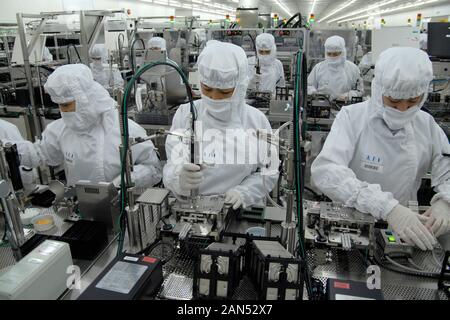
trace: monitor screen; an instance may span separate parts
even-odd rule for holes
[[[446,59],[450,59],[450,23],[428,23],[428,54],[434,57]]]

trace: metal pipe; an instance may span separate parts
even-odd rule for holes
[[[29,44],[27,47],[28,53],[31,53],[33,50],[41,34],[44,27],[44,22],[47,20],[44,18],[42,18],[38,26],[35,31]]]
[[[36,105],[34,95],[34,86],[32,78],[32,73],[29,59],[29,55],[27,43],[24,23],[22,14],[18,12],[16,16],[18,23],[18,31],[21,44],[24,63],[24,67],[30,99],[31,113],[30,125],[30,129],[32,136],[32,142],[36,142],[36,138],[41,138],[42,132],[39,126],[36,111]]]
[[[81,52],[82,60],[83,64],[89,66],[89,59],[88,42],[87,38],[86,25],[85,16],[83,11],[80,11],[80,43],[82,47],[81,48],[82,54]]]
[[[9,233],[8,234],[8,238],[11,244],[16,261],[20,260],[22,257],[19,249],[25,243],[25,237],[23,227],[20,216],[19,203],[14,194],[11,182],[8,178],[8,171],[4,148],[0,147],[0,173],[1,177],[0,186],[0,196],[1,202],[5,215],[5,219],[8,226]]]
[[[37,17],[43,17],[41,16],[54,17],[60,15],[72,15],[77,13],[77,11],[57,11],[53,12],[41,12]],[[27,14],[26,16],[24,15],[25,19],[26,18],[32,17],[33,15],[29,15]],[[36,17],[36,15],[33,16],[35,16]]]
[[[123,105],[123,93],[121,89],[115,89],[115,95],[119,105],[119,114],[121,138],[122,142],[120,149],[120,157],[125,156],[125,163],[123,164],[125,168],[126,190],[128,202],[128,206],[126,207],[127,215],[127,226],[129,245],[129,252],[136,253],[142,251],[145,245],[143,240],[142,223],[142,219],[141,215],[143,214],[140,210],[139,205],[135,203],[134,186],[132,180],[131,173],[133,169],[133,163],[132,154],[130,148],[130,142],[128,137],[125,137],[123,129],[126,120],[125,114],[122,113]]]
[[[170,16],[153,16],[149,17],[138,17],[137,20],[143,20],[160,19],[168,19],[172,17]],[[188,18],[200,18],[200,16],[174,16],[173,15],[174,19]]]

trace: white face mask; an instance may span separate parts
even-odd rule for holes
[[[342,55],[337,57],[331,57],[327,55],[326,58],[329,64],[330,65],[335,67],[340,65],[344,63],[342,62],[345,62]]]
[[[103,69],[103,65],[101,60],[94,60],[92,64],[92,68],[98,70]]]
[[[391,107],[385,105],[384,107],[383,118],[387,125],[391,130],[399,130],[405,127],[406,124],[412,122],[420,109],[419,106],[410,107],[410,108],[403,112]]]
[[[228,98],[219,100],[215,100],[210,98],[203,94],[202,95],[202,101],[206,106],[206,113],[213,118],[219,121],[227,122],[231,119],[232,109],[232,99]]]
[[[272,54],[268,54],[270,55],[259,55],[258,58],[261,65],[270,65],[274,60],[274,58]]]
[[[61,116],[66,126],[74,131],[78,132],[82,132],[87,130],[95,123],[95,119],[91,117],[84,117],[80,114],[76,112],[61,112]]]

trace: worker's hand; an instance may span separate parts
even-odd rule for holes
[[[261,82],[261,75],[256,73],[255,73],[251,81],[253,85],[254,84],[258,84],[256,83],[260,84]]]
[[[446,233],[450,232],[450,204],[446,201],[442,199],[438,199],[424,214],[424,216],[429,217],[429,219],[424,226],[433,233],[436,238]]]
[[[239,192],[231,190],[225,193],[225,203],[230,204],[231,204],[233,209],[235,210],[242,206],[243,204],[242,198]]]
[[[426,228],[424,224],[428,223],[429,218],[418,214],[407,208],[401,205],[397,205],[387,216],[387,221],[394,232],[395,232],[407,243],[413,244],[422,250],[433,250],[433,246],[436,244],[436,240],[432,233]]]
[[[319,93],[315,87],[310,85],[308,85],[307,88],[307,95],[312,95],[318,93]]]
[[[119,176],[115,178],[112,182],[115,187],[116,189],[117,187],[117,189],[121,187],[121,175],[119,175]],[[134,184],[135,179],[134,172],[131,172],[131,179]],[[126,183],[126,179],[125,177],[125,181]]]
[[[342,95],[340,96],[339,96],[335,99],[338,101],[347,102],[348,100],[348,96]]]
[[[199,187],[203,179],[203,175],[201,171],[201,167],[198,165],[190,163],[188,163],[183,165],[180,173],[179,180],[180,188],[184,190],[189,191],[195,189]]]
[[[119,176],[115,178],[112,182],[115,188],[120,188],[121,180],[121,175],[119,175]]]

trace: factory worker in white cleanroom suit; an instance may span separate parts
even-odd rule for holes
[[[372,97],[366,102],[345,107],[339,112],[321,152],[312,165],[312,178],[314,185],[333,200],[341,202],[362,212],[369,213],[378,219],[386,220],[392,229],[405,241],[413,244],[423,250],[432,249],[437,237],[450,231],[450,158],[444,155],[450,154],[449,142],[443,131],[436,123],[432,116],[420,110],[426,100],[430,82],[433,78],[432,65],[426,53],[418,49],[397,47],[384,51],[378,59],[375,70],[375,77],[372,83]],[[408,201],[415,201],[422,178],[431,171],[431,183],[437,193],[431,201],[431,209],[422,216],[407,208]]]
[[[95,44],[90,51],[90,55],[92,62],[90,65],[94,80],[101,84],[106,90],[123,87],[124,81],[119,70],[115,69],[116,68],[111,69],[108,63],[108,53],[107,49],[104,44]]]
[[[158,37],[153,37],[148,41],[147,46],[147,47],[149,50],[162,51],[166,51],[167,49],[166,45],[166,41],[164,38]]]
[[[49,76],[44,88],[50,95],[53,102],[59,105],[62,119],[57,120],[49,124],[42,134],[42,140],[35,143],[28,142],[18,145],[21,158],[21,164],[34,167],[41,165],[57,166],[64,164],[68,186],[73,186],[80,180],[89,180],[94,183],[103,182],[112,182],[119,179],[121,170],[119,148],[121,142],[119,118],[116,108],[116,103],[102,86],[93,80],[92,74],[87,66],[80,64],[73,64],[60,67]],[[160,181],[162,175],[160,163],[151,140],[131,147],[134,163],[132,178],[137,187],[146,187],[154,185]],[[146,131],[134,122],[128,120],[128,131],[130,137],[146,137]]]
[[[234,209],[263,203],[266,193],[271,191],[277,181],[279,160],[276,149],[253,135],[259,129],[271,134],[270,124],[262,112],[245,103],[245,95],[248,83],[246,55],[242,48],[232,44],[213,41],[208,42],[198,59],[198,66],[202,99],[194,102],[197,115],[196,128],[201,128],[202,132],[196,129],[202,147],[199,153],[202,157],[201,165],[190,164],[189,144],[183,144],[177,137],[169,136],[166,141],[166,149],[168,161],[163,171],[163,184],[180,199],[189,196],[191,190],[198,188],[201,195],[225,195],[225,202],[231,204]],[[176,112],[171,130],[182,133],[190,133],[190,105],[185,103]],[[259,144],[261,148],[251,150]]]
[[[18,128],[13,124],[7,121],[0,119],[0,139],[3,143],[10,142],[16,142],[25,141],[20,132]],[[22,181],[24,188],[31,187],[31,185],[34,181],[36,177],[34,173],[32,168],[27,168],[21,165],[20,169]]]
[[[276,54],[277,50],[274,37],[270,34],[264,33],[257,36],[255,41],[257,52],[257,58],[255,56],[248,58],[250,83],[249,86],[250,89],[256,89],[256,84],[258,84],[258,91],[269,91],[276,95],[276,87],[285,87],[285,80],[283,66],[280,60],[276,59]],[[260,68],[260,74],[256,72],[257,61],[258,59]]]
[[[164,52],[166,57],[166,61],[175,63],[172,60],[168,59],[167,49],[166,45],[166,41],[164,38],[158,37],[152,37],[147,43],[147,49],[151,51],[162,51]],[[173,69],[172,68],[163,66],[156,66],[151,69],[152,72],[165,72],[164,70],[168,71]],[[158,79],[161,77],[155,76],[154,79]],[[150,60],[147,57],[146,60]],[[150,61],[145,61],[148,62],[152,62]]]
[[[354,97],[362,97],[364,92],[363,83],[361,77],[359,68],[354,63],[347,60],[346,55],[345,41],[342,37],[336,36],[332,36],[325,41],[325,60],[315,65],[308,77],[308,94],[320,93],[329,94],[332,100],[336,99],[344,101],[350,101]]]
[[[153,51],[164,51],[167,59],[167,52],[166,41],[164,38],[158,37],[152,37],[147,43],[147,49]]]

